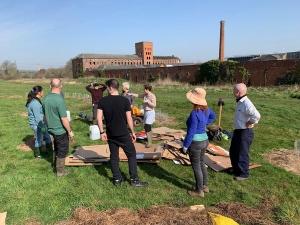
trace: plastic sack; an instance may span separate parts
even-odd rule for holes
[[[208,214],[209,214],[212,221],[213,225],[240,225],[232,219],[227,217],[223,216],[222,215],[209,212]]]

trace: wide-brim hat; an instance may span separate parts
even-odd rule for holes
[[[194,104],[198,105],[207,106],[207,102],[205,98],[206,96],[206,91],[202,88],[198,87],[194,89],[189,91],[190,92],[187,92],[186,96],[189,101]]]

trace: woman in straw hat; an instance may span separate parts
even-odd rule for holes
[[[187,134],[184,140],[183,145],[183,151],[189,155],[193,170],[196,182],[196,186],[194,190],[189,190],[188,193],[189,195],[197,197],[204,197],[204,192],[207,193],[209,192],[207,181],[207,171],[206,167],[204,163],[204,157],[206,149],[208,145],[208,137],[206,133],[206,125],[212,123],[215,119],[215,113],[208,107],[207,102],[205,98],[207,92],[202,88],[198,87],[193,90],[189,91],[186,95],[187,99],[193,104],[193,109],[188,118],[186,122],[187,126]]]

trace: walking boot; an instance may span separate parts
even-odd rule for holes
[[[136,187],[147,187],[148,185],[148,183],[147,182],[143,182],[141,181],[137,178],[131,178],[130,181],[131,186]]]
[[[209,193],[209,189],[208,186],[204,185],[203,186],[203,192],[205,193]]]
[[[56,173],[57,177],[65,176],[69,174],[66,170],[65,172],[65,158],[56,158]]]
[[[39,147],[35,147],[33,151],[34,151],[34,156],[36,159],[40,159],[41,158],[40,153],[40,148]]]
[[[204,193],[201,189],[201,191],[197,190],[188,190],[187,192],[190,196],[195,197],[203,198],[204,197]]]
[[[147,137],[147,143],[145,147],[148,148],[150,148],[152,145],[152,131],[146,133]]]

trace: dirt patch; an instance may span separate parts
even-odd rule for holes
[[[22,117],[28,117],[28,113],[26,112],[21,112],[20,115]]]
[[[212,225],[212,223],[207,212],[214,212],[231,218],[240,224],[249,225],[288,225],[283,223],[274,223],[272,220],[272,213],[274,206],[274,202],[270,201],[264,201],[256,208],[250,207],[240,203],[221,203],[200,212],[191,210],[189,207],[154,206],[150,208],[133,211],[125,208],[103,211],[97,211],[85,208],[79,208],[75,210],[70,220],[67,220],[56,223],[56,225],[138,225],[142,224],[149,225]],[[34,223],[29,223],[25,225],[38,225],[35,220]]]
[[[251,225],[275,225],[279,223],[274,223],[271,218],[271,215],[272,207],[269,206],[264,204],[257,208],[253,208],[241,203],[220,203],[210,210],[213,212],[229,217],[233,219],[238,223],[240,224]]]
[[[20,95],[16,95],[6,96],[2,96],[1,94],[0,98],[11,99],[24,99],[24,97]]]
[[[134,212],[127,209],[119,209],[106,211],[102,212],[98,212],[91,210],[83,208],[76,209],[71,220],[61,222],[56,224],[59,225],[112,225],[138,225],[142,224],[149,225],[180,225],[178,224],[192,225],[196,224],[203,225],[212,225],[206,213],[200,213],[197,211],[192,211],[187,208],[176,208],[164,206],[160,206]]]
[[[158,111],[157,110],[155,117],[155,122],[156,126],[166,126],[175,125],[176,123],[176,119],[173,117],[168,115],[168,114]]]
[[[17,150],[18,148],[19,150],[24,152],[28,152],[32,151],[32,150],[34,147],[34,140],[35,142],[34,136],[29,136],[23,139],[23,143],[17,146]]]
[[[294,174],[300,175],[300,157],[296,151],[294,150],[282,149],[278,149],[264,155],[267,161],[276,166],[283,168],[288,171],[291,172],[296,173]]]

